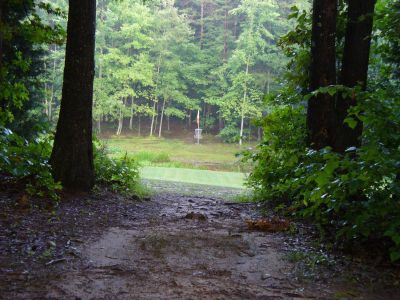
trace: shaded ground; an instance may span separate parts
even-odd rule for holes
[[[298,225],[293,227],[292,234],[259,232],[248,230],[245,220],[261,218],[255,205],[227,202],[213,196],[185,195],[168,193],[159,183],[155,183],[161,193],[144,202],[127,199],[105,192],[90,196],[71,196],[53,213],[43,213],[11,205],[18,193],[0,195],[0,206],[4,208],[0,215],[0,298],[7,299],[239,299],[398,299],[400,289],[395,286],[399,277],[398,270],[387,267],[372,267],[367,264],[330,256],[312,247],[312,232],[308,228]]]

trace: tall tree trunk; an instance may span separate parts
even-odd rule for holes
[[[243,142],[244,121],[245,116],[244,109],[245,111],[245,106],[247,99],[247,79],[249,72],[249,64],[247,61],[246,67],[246,71],[245,76],[246,74],[246,80],[244,88],[244,92],[242,105],[241,110],[241,121],[240,132],[240,136],[239,145],[241,146]]]
[[[153,136],[153,130],[155,121],[156,111],[155,112],[156,108],[156,102],[154,102],[153,105],[153,110],[151,122],[150,133],[149,135],[150,137]]]
[[[122,133],[123,125],[123,121],[124,117],[123,112],[123,108],[121,107],[120,106],[119,111],[118,126],[117,130],[116,135],[120,135]],[[125,107],[125,99],[123,99],[123,104]]]
[[[360,85],[364,91],[367,85],[367,80],[372,29],[373,25],[373,17],[376,0],[353,0],[349,1],[347,27],[346,32],[343,58],[341,74],[341,84],[351,88]],[[336,108],[337,110],[337,128],[338,132],[334,146],[335,151],[342,153],[348,148],[354,146],[358,147],[361,146],[361,138],[363,127],[362,122],[358,119],[357,126],[353,129],[343,122],[347,116],[349,109],[357,104],[357,99],[356,95],[345,97],[339,96]]]
[[[167,131],[170,132],[170,118],[171,117],[167,116]]]
[[[98,134],[101,134],[101,117],[100,115],[97,121],[97,126]]]
[[[138,135],[140,138],[141,134],[141,116],[139,113],[138,118]]]
[[[157,130],[158,122],[159,108],[159,104],[157,101],[156,110],[156,115],[154,128],[154,132],[153,134],[155,135]]]
[[[336,70],[335,61],[336,55],[335,50],[336,30],[337,4],[337,0],[314,0],[313,7],[311,62],[310,87],[311,91],[317,90],[318,88],[336,84]],[[307,114],[308,142],[313,149],[320,149],[327,146],[332,146],[336,134],[335,129],[335,109],[334,97],[327,94],[320,93],[309,100]]]
[[[219,131],[220,131],[222,130],[224,126],[223,121],[222,114],[219,110],[218,115],[218,120],[219,118],[218,122],[219,126]]]
[[[165,106],[166,100],[164,97],[163,102],[162,109],[160,118],[159,133],[159,137],[160,139],[162,135],[162,131],[163,119]]]
[[[160,71],[162,58],[162,52],[159,53],[159,54],[157,66],[157,70],[155,83],[156,83],[154,94],[153,114],[152,117],[150,132],[149,137],[153,136],[153,129],[155,134],[155,132],[157,125],[157,117],[158,109],[157,94],[158,84]],[[156,105],[157,102],[157,107]],[[157,112],[156,110],[157,108]]]
[[[133,121],[134,113],[133,106],[134,102],[133,97],[131,97],[131,100],[130,115],[129,128],[132,132],[133,128]]]
[[[101,131],[101,123],[103,116],[103,115],[101,112],[98,117],[97,124],[98,122],[98,132],[100,135]],[[99,71],[98,78],[101,79],[102,79],[103,73],[103,67],[100,59],[99,67]],[[100,50],[100,54],[102,57],[103,53],[103,49],[101,46]],[[101,10],[100,15],[100,20],[102,20],[102,14],[103,10]],[[101,6],[100,6],[101,8],[103,7]]]
[[[88,191],[94,186],[93,147],[92,142],[92,115],[93,93],[95,40],[96,0],[69,0],[69,6],[65,66],[61,105],[53,149],[50,160],[55,180],[60,181],[65,189],[76,191]]]
[[[49,121],[52,121],[53,117],[53,111],[52,111],[54,100],[55,95],[54,88],[55,83],[56,79],[56,59],[54,56],[53,63],[53,68],[52,73],[53,71],[52,82],[50,100],[48,104],[48,115]],[[56,53],[57,49],[57,45],[54,45],[54,54]]]
[[[45,81],[44,86],[44,112],[48,120],[49,120],[49,114],[48,109],[49,107],[48,102],[49,104],[48,95],[48,88],[47,81]],[[44,64],[44,71],[46,74],[47,70],[47,66],[45,62]]]

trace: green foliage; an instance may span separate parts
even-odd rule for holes
[[[51,172],[51,168],[48,161],[51,151],[51,144],[48,137],[37,138],[32,141],[28,141],[14,133],[8,129],[0,127],[0,165],[3,175],[11,177],[14,180],[23,183],[26,191],[29,195],[34,196],[50,198],[54,200],[59,200],[58,192],[61,190],[61,185],[53,180]]]
[[[335,238],[337,244],[346,245],[376,242],[382,249],[386,249],[392,261],[400,261],[400,134],[400,103],[399,82],[393,68],[399,62],[397,42],[393,29],[397,26],[398,16],[393,13],[397,7],[395,1],[383,0],[378,2],[370,74],[372,78],[369,91],[363,93],[359,87],[352,89],[342,86],[328,86],[309,93],[308,89],[311,35],[310,34],[311,20],[309,12],[293,7],[289,17],[297,21],[296,27],[282,38],[280,44],[289,59],[286,86],[274,96],[267,97],[268,104],[274,108],[263,120],[264,140],[255,153],[247,153],[246,158],[255,161],[255,167],[249,178],[248,184],[255,189],[258,200],[269,201],[277,207],[286,209],[298,217],[311,219],[320,229],[322,233]],[[359,120],[363,123],[362,148],[350,148],[343,154],[334,153],[328,148],[318,151],[307,149],[305,125],[306,117],[303,106],[309,98],[318,93],[353,95],[357,96],[358,106],[351,109],[345,121],[353,129]],[[338,58],[342,50],[346,8],[341,1],[338,22]]]
[[[114,191],[127,196],[134,196],[142,198],[146,195],[146,192],[141,185],[139,179],[139,165],[137,161],[127,155],[119,158],[109,158],[107,147],[97,141],[94,144],[94,162],[96,178],[96,184],[109,187]]]
[[[301,108],[295,109],[289,106],[279,107],[264,119],[265,141],[259,147],[259,151],[251,157],[257,164],[249,179],[249,185],[257,190],[259,199],[283,203],[291,208],[299,216],[312,219],[323,230],[335,235],[339,243],[350,243],[380,240],[390,249],[390,256],[393,261],[400,260],[400,153],[399,149],[400,141],[400,123],[400,97],[393,98],[382,90],[357,95],[362,100],[359,106],[351,110],[348,119],[355,122],[354,115],[364,123],[364,143],[360,149],[351,148],[343,155],[331,152],[330,149],[310,150],[305,147],[304,114]]]
[[[53,24],[52,26],[45,24],[39,14],[48,14],[54,16],[58,16],[62,14],[58,9],[53,9],[52,6],[41,1],[6,1],[2,6],[2,16],[0,30],[0,45],[1,49],[0,66],[0,125],[15,129],[21,135],[28,136],[35,129],[35,125],[40,122],[40,116],[34,111],[40,104],[41,93],[39,75],[42,70],[43,45],[51,43],[59,43],[63,40],[64,31],[59,24]]]
[[[228,143],[238,143],[240,139],[240,135],[239,130],[234,124],[230,124],[230,125],[224,127],[220,132],[218,136],[219,137],[220,137],[223,142]]]

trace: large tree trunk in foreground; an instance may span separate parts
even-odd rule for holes
[[[312,58],[311,62],[310,87],[311,91],[317,90],[318,88],[336,84],[336,75],[335,60],[336,56],[335,49],[337,6],[337,0],[314,0],[313,5],[312,44],[311,52]],[[311,98],[308,103],[307,119],[308,139],[310,146],[314,149],[320,149],[327,146],[332,146],[335,134],[335,123],[334,98],[328,94],[320,94]]]
[[[70,0],[69,5],[65,67],[60,114],[50,162],[52,166],[55,180],[60,181],[65,189],[75,191],[89,191],[94,183],[94,173],[92,139],[92,113],[94,66],[95,34],[96,0]]]
[[[347,27],[346,32],[341,77],[341,84],[351,88],[360,85],[364,91],[367,85],[367,79],[373,20],[374,8],[376,0],[349,0]],[[345,97],[340,96],[337,103],[337,135],[334,146],[334,150],[338,152],[343,152],[348,148],[354,146],[359,147],[361,144],[361,138],[363,127],[361,121],[357,120],[357,126],[353,129],[343,122],[347,116],[349,108],[357,104],[356,95]]]

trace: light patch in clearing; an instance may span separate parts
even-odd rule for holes
[[[242,173],[226,172],[190,169],[178,168],[152,167],[143,167],[140,172],[140,176],[146,179],[159,180],[180,182],[216,186],[236,188],[244,188],[244,182],[246,178],[246,174]]]

